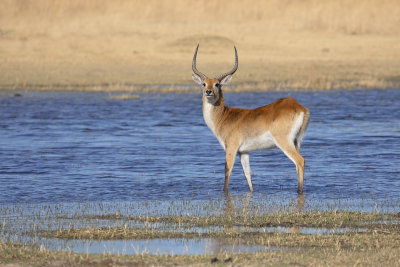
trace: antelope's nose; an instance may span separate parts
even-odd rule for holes
[[[206,90],[206,95],[211,95],[212,91],[213,90]]]

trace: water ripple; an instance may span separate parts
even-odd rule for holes
[[[169,200],[189,198],[200,199],[215,198],[220,196],[224,178],[224,153],[218,142],[204,123],[202,118],[201,97],[200,93],[174,94],[143,94],[135,101],[110,101],[101,93],[53,93],[25,92],[18,98],[0,95],[0,203],[5,204],[25,202],[33,203],[94,201]],[[227,105],[239,107],[255,107],[270,103],[278,98],[291,96],[310,109],[311,121],[302,146],[302,153],[306,160],[305,193],[316,199],[330,199],[372,197],[380,199],[398,198],[400,194],[400,110],[398,106],[400,90],[359,90],[354,91],[226,93]],[[254,190],[265,195],[279,193],[295,196],[297,183],[294,165],[278,150],[251,153]],[[233,171],[230,186],[230,192],[245,193],[248,189],[238,160]]]

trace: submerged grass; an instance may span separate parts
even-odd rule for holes
[[[313,211],[305,212],[266,215],[262,216],[219,216],[203,218],[197,217],[124,217],[113,215],[87,216],[88,220],[98,219],[117,220],[123,218],[124,222],[132,220],[143,223],[143,227],[128,228],[127,224],[123,227],[102,227],[96,228],[90,227],[74,229],[61,229],[41,232],[44,236],[54,238],[96,240],[174,238],[193,238],[197,237],[218,239],[228,244],[243,243],[248,245],[275,246],[273,247],[295,248],[299,247],[304,248],[342,248],[358,250],[363,249],[374,249],[382,247],[391,248],[400,248],[400,228],[395,214],[387,214],[344,211]],[[352,228],[357,229],[341,233],[318,235],[301,233],[301,227],[328,228]],[[286,232],[267,232],[264,227],[272,226],[286,227]],[[198,227],[201,231],[185,231],[185,228]],[[167,225],[174,231],[162,230],[162,227]],[[362,227],[364,230],[356,230]]]
[[[394,220],[398,219],[397,214],[391,213],[384,214],[377,212],[340,211],[335,210],[333,211],[318,211],[287,213],[283,213],[260,215],[241,215],[237,216],[223,215],[201,217],[191,216],[170,216],[166,217],[148,216],[122,216],[118,214],[98,215],[88,215],[81,218],[87,219],[104,219],[111,220],[122,219],[125,221],[135,221],[145,223],[158,223],[181,224],[185,224],[189,226],[207,227],[214,226],[236,226],[259,227],[270,227],[279,226],[290,227],[294,226],[303,227],[322,227],[329,228],[352,227],[370,227],[375,225],[380,222]]]
[[[300,228],[295,227],[288,229],[288,232],[276,232],[242,231],[241,229],[229,228],[229,227],[219,231],[199,233],[195,232],[173,232],[145,231],[141,229],[125,229],[120,227],[108,228],[87,228],[81,229],[52,231],[43,234],[47,237],[67,239],[100,240],[129,239],[139,239],[168,238],[166,239],[177,238],[185,239],[194,238],[212,238],[223,244],[228,244],[233,246],[243,244],[250,246],[260,246],[290,249],[302,247],[302,249],[311,248],[321,248],[350,249],[354,250],[388,248],[400,248],[400,229],[397,227],[386,227],[381,225],[380,228],[363,231],[318,235],[310,234],[299,234]]]
[[[142,202],[138,204],[103,204],[83,203],[74,208],[68,205],[42,206],[39,210],[30,205],[25,209],[21,207],[1,207],[0,212],[4,222],[0,227],[2,234],[0,245],[0,264],[70,266],[104,265],[108,266],[139,265],[191,265],[204,266],[213,264],[224,265],[247,265],[258,266],[279,265],[283,266],[304,265],[333,265],[337,266],[350,265],[379,265],[394,266],[400,264],[400,257],[397,252],[400,248],[400,227],[397,212],[363,212],[331,209],[327,210],[287,211],[290,207],[281,207],[273,213],[261,212],[265,207],[255,209],[244,199],[233,200],[229,196],[226,200],[205,202],[184,201],[167,205],[162,202]],[[147,252],[139,252],[135,255],[120,255],[77,253],[59,251],[55,252],[49,251],[44,245],[12,239],[16,236],[28,235],[38,240],[42,237],[62,239],[71,239],[97,241],[102,240],[132,240],[209,238],[215,240],[216,244],[235,246],[259,246],[267,248],[265,252],[249,252],[245,253],[221,252],[211,255],[152,255]],[[303,234],[300,228],[355,228],[351,231],[323,234]],[[267,227],[283,227],[286,231],[268,232]],[[144,210],[151,210],[155,211],[142,214]]]
[[[90,254],[63,252],[52,252],[36,246],[24,246],[12,243],[0,243],[0,263],[12,263],[41,266],[45,265],[54,266],[97,266],[158,265],[164,266],[189,265],[201,266],[214,264],[223,265],[269,266],[273,265],[288,266],[299,265],[340,266],[370,265],[375,266],[397,266],[400,262],[398,254],[400,240],[398,233],[369,232],[364,234],[356,233],[352,234],[320,236],[308,235],[268,233],[262,234],[243,235],[241,242],[249,245],[258,244],[270,247],[274,246],[291,247],[291,249],[275,250],[266,252],[244,253],[225,253],[210,255],[152,255],[145,253],[140,253],[128,256],[103,254]],[[239,238],[230,238],[231,245],[238,243]]]
[[[110,240],[133,239],[143,239],[166,238],[187,238],[202,237],[206,237],[207,235],[199,233],[187,232],[167,232],[157,231],[153,229],[132,228],[122,227],[101,227],[97,228],[89,227],[88,228],[74,229],[69,229],[65,230],[63,229],[51,231],[45,231],[41,233],[45,237],[65,239],[74,239],[97,240]]]

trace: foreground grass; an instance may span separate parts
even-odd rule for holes
[[[41,251],[37,248],[30,248],[8,243],[0,243],[0,264],[16,264],[24,266],[148,266],[152,265],[163,266],[189,265],[204,266],[215,265],[222,266],[226,265],[243,266],[305,266],[387,266],[396,266],[400,264],[400,258],[398,255],[398,248],[386,248],[355,250],[333,249],[302,250],[288,251],[279,251],[248,253],[240,253],[234,254],[189,256],[151,255],[146,254],[129,256],[111,255],[94,255],[60,252]]]
[[[162,223],[184,225],[190,227],[196,226],[201,227],[219,226],[228,227],[236,226],[257,227],[273,227],[277,226],[292,227],[338,228],[345,227],[353,228],[362,227],[374,227],[381,225],[389,226],[391,220],[398,220],[398,215],[393,213],[387,214],[383,214],[376,212],[339,211],[338,211],[319,211],[287,213],[281,213],[261,215],[242,214],[238,215],[229,215],[229,211],[226,215],[200,217],[196,216],[169,216],[165,217],[149,216],[124,216],[112,214],[77,216],[72,219],[87,219],[85,220],[99,219],[133,221],[144,223]]]
[[[396,214],[388,214],[342,211],[316,211],[312,212],[306,212],[275,214],[259,216],[220,216],[203,218],[199,217],[132,217],[124,218],[125,223],[131,220],[144,223],[145,228],[136,227],[128,228],[126,223],[124,227],[96,227],[62,229],[42,232],[43,236],[57,238],[68,239],[104,240],[127,239],[180,238],[193,238],[198,237],[222,240],[224,244],[244,243],[248,245],[257,245],[287,248],[311,248],[352,249],[356,250],[386,248],[400,248],[400,227],[398,223]],[[303,234],[301,229],[305,227],[318,229],[323,228],[336,229],[349,228],[344,233],[322,234]],[[285,232],[267,232],[264,227],[287,227]],[[102,215],[100,216],[89,216],[90,219],[116,219],[115,215]],[[169,225],[174,231],[159,230],[160,226]],[[203,231],[190,231],[190,227],[200,227]],[[148,223],[159,223],[158,226],[148,225]]]
[[[201,215],[190,215],[178,216],[174,215],[154,216],[135,216],[123,214],[135,214],[133,205],[126,210],[114,212],[110,211],[109,207],[103,206],[94,214],[89,212],[93,207],[84,205],[81,212],[64,212],[63,207],[43,208],[36,216],[30,217],[38,226],[27,227],[24,234],[62,239],[111,240],[147,240],[157,238],[176,238],[180,239],[201,238],[211,238],[219,246],[251,246],[264,247],[266,251],[234,253],[216,249],[214,255],[154,255],[139,251],[134,255],[120,255],[61,252],[48,251],[44,246],[5,241],[0,241],[0,264],[13,264],[25,266],[164,266],[188,265],[205,266],[215,265],[220,266],[344,266],[370,265],[375,266],[396,266],[400,264],[400,231],[398,213],[361,212],[333,210],[323,211],[313,211],[277,212],[273,214],[260,214],[250,210],[235,209],[230,205],[226,205],[223,213],[213,214],[218,203],[209,203],[201,208],[210,210]],[[353,231],[325,234],[304,234],[301,229],[309,227],[334,229],[339,228],[349,228]],[[13,230],[13,224],[19,224],[19,220],[4,224],[4,231]],[[268,232],[267,227],[283,227],[285,231],[279,232]],[[59,225],[56,230],[49,230],[46,225]],[[186,207],[192,207],[190,202],[185,203]],[[139,206],[143,209],[143,202]],[[16,209],[11,211],[15,215]]]
[[[71,230],[48,232],[44,236],[65,239],[107,240],[124,239],[182,238],[213,238],[220,241],[224,244],[234,245],[245,244],[249,246],[255,246],[259,245],[268,247],[293,248],[299,247],[304,248],[329,248],[362,250],[363,249],[378,249],[382,247],[389,248],[400,248],[400,232],[398,227],[392,227],[388,228],[380,226],[380,228],[375,229],[350,231],[346,233],[324,234],[301,234],[301,228],[291,228],[286,232],[282,233],[276,232],[259,232],[243,231],[232,228],[226,228],[222,231],[204,233],[188,232],[190,233],[172,232],[144,231],[140,229],[125,229],[120,227],[108,228],[90,228]]]
[[[342,211],[315,211],[311,212],[282,213],[258,216],[252,215],[246,216],[184,217],[126,217],[119,215],[96,215],[84,216],[86,220],[117,220],[143,222],[145,228],[131,227],[94,227],[61,229],[53,231],[45,231],[41,234],[50,237],[64,239],[83,239],[96,240],[174,238],[213,238],[219,243],[235,246],[242,245],[268,247],[272,249],[265,252],[243,253],[223,253],[212,255],[152,255],[144,253],[130,256],[110,255],[98,255],[60,252],[52,252],[36,247],[26,247],[10,243],[2,243],[0,247],[0,263],[32,263],[36,265],[92,265],[113,266],[136,265],[192,265],[203,266],[216,264],[221,265],[252,265],[256,266],[275,265],[289,266],[298,265],[352,266],[357,265],[382,265],[391,266],[400,264],[400,257],[397,252],[400,248],[400,230],[396,214],[388,214]],[[332,234],[304,234],[300,231],[302,227],[331,228],[345,227],[364,228],[358,231]],[[284,226],[289,231],[283,232],[260,232],[250,227],[264,227],[267,226]],[[205,229],[209,227],[220,227],[215,231],[187,232],[181,229],[195,226]],[[177,231],[162,231],[151,225],[153,223],[160,225],[177,225]],[[248,227],[243,231],[242,226]]]

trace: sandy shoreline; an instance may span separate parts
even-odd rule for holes
[[[157,84],[129,85],[110,84],[106,85],[18,85],[9,86],[5,85],[0,85],[0,95],[5,94],[15,94],[15,96],[22,96],[24,92],[61,92],[65,93],[70,92],[95,93],[109,93],[110,98],[122,100],[139,99],[139,94],[152,93],[194,93],[202,91],[198,86],[189,85]],[[335,88],[301,88],[281,87],[277,88],[269,87],[263,87],[264,85],[258,87],[255,83],[254,87],[240,86],[226,86],[222,89],[226,92],[240,93],[241,92],[276,92],[281,91],[285,92],[310,91],[352,90],[393,90],[400,89],[400,86],[386,87],[373,86],[369,87],[359,87]]]
[[[231,90],[244,91],[269,90],[321,90],[367,88],[400,88],[400,30],[396,23],[400,21],[400,5],[391,0],[369,0],[367,5],[362,1],[354,1],[349,8],[349,1],[329,1],[324,4],[310,0],[299,3],[284,3],[267,1],[260,6],[236,2],[226,7],[224,3],[192,2],[197,11],[177,3],[172,7],[165,1],[149,1],[145,4],[139,1],[99,1],[96,5],[91,1],[60,1],[57,5],[47,0],[41,0],[34,2],[3,1],[0,5],[0,82],[0,90],[124,91],[128,92],[151,91],[182,91],[182,85],[193,85],[191,63],[195,47],[199,42],[198,69],[212,77],[231,69],[234,60],[233,45],[239,49],[239,68],[232,81]],[[138,5],[145,5],[144,13],[136,9]],[[233,18],[224,12],[235,14]]]

